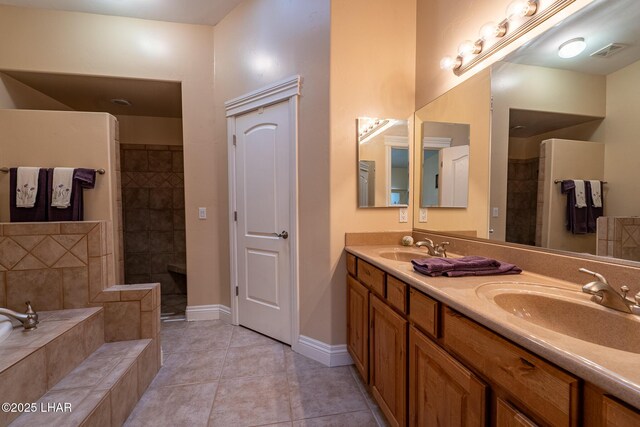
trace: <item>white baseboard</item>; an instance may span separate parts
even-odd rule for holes
[[[227,323],[231,323],[231,312],[229,307],[218,304],[213,305],[209,305],[187,306],[185,313],[187,321],[220,320],[221,320]]]
[[[312,338],[301,335],[295,344],[293,350],[300,354],[312,359],[329,367],[343,366],[352,364],[353,363],[352,359],[347,350],[347,345],[330,345]]]

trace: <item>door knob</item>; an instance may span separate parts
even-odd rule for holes
[[[287,239],[289,236],[288,232],[283,230],[281,233],[272,233],[276,236],[280,238]]]

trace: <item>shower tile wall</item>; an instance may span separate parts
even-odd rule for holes
[[[506,238],[507,242],[518,243],[529,245],[535,245],[536,223],[536,216],[538,181],[538,158],[531,159],[508,159],[507,205]]]
[[[129,284],[136,283],[161,282],[163,295],[186,294],[186,276],[168,271],[166,267],[170,264],[184,265],[186,261],[184,202],[183,155],[182,146],[121,144],[122,168],[122,183],[124,218],[125,282]]]

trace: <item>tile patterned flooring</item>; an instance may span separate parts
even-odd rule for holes
[[[290,347],[247,329],[217,321],[187,322],[162,322],[162,344],[164,352],[164,365],[126,422],[125,426],[205,426],[214,427],[283,426],[381,427],[387,425],[381,412],[366,390],[353,366],[329,368],[291,351]]]

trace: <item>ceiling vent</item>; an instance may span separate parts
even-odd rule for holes
[[[591,54],[590,56],[595,57],[607,58],[622,50],[628,46],[618,43],[612,43],[608,45]]]

